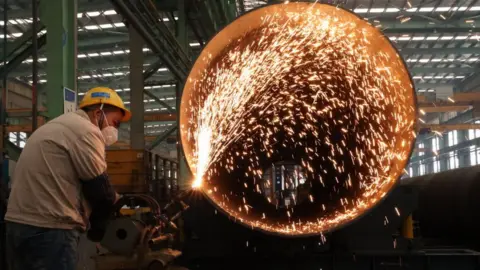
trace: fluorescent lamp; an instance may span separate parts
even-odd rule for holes
[[[434,7],[424,7],[420,8],[419,12],[430,12],[434,10]]]
[[[397,8],[388,8],[384,11],[387,13],[391,13],[398,12],[401,10]]]
[[[100,15],[100,12],[98,11],[94,11],[90,12],[87,12],[86,14],[91,17],[95,17]]]
[[[117,14],[115,10],[107,10],[102,13],[105,15],[113,15]]]
[[[366,8],[358,8],[354,9],[354,12],[357,13],[367,13],[368,11],[368,9]]]

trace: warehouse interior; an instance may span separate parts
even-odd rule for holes
[[[259,269],[480,269],[479,234],[476,229],[480,219],[477,214],[480,155],[480,34],[475,22],[480,22],[480,0],[352,0],[331,0],[311,1],[335,6],[351,11],[382,32],[403,59],[413,83],[418,116],[410,159],[399,177],[399,187],[394,189],[388,198],[353,226],[343,228],[333,236],[284,237],[244,226],[200,195],[190,193],[192,177],[182,144],[180,125],[180,110],[184,88],[190,73],[201,52],[219,32],[240,17],[268,5],[289,4],[295,1],[217,0],[3,0],[0,6],[0,74],[2,79],[0,147],[3,154],[1,197],[6,203],[10,177],[15,173],[15,164],[31,134],[51,119],[73,110],[89,88],[105,85],[118,93],[132,113],[132,121],[119,127],[119,141],[106,149],[111,178],[120,193],[150,194],[163,206],[175,208],[167,224],[174,223],[166,244],[170,253],[165,255],[165,249],[153,251],[151,269],[176,269],[173,264],[191,269],[234,269],[247,267]],[[128,248],[118,248],[116,256],[91,259],[93,247],[83,242],[78,269],[122,269]],[[287,189],[283,174],[295,174],[293,186],[297,189],[305,183],[301,165],[286,163],[269,170],[264,177],[281,177],[281,189]],[[263,194],[270,200],[275,200],[275,187]],[[425,238],[442,238],[449,234],[448,242],[428,241]],[[279,203],[285,207],[292,203],[292,198],[287,196]],[[422,214],[435,213],[435,217],[422,218]],[[434,251],[424,248],[431,245],[438,247]],[[3,259],[1,269],[7,269]],[[341,255],[331,250],[342,250]]]

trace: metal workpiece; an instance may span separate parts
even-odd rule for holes
[[[104,237],[101,242],[101,245],[113,253],[128,256],[133,254],[135,250],[138,246],[141,239],[142,234],[145,229],[145,224],[142,224],[142,222],[132,219],[128,218],[119,218],[109,222]]]
[[[120,263],[127,265],[134,263],[138,265],[142,265],[143,269],[156,269],[150,267],[164,265],[161,267],[170,267],[176,258],[180,256],[181,252],[175,249],[175,245],[179,232],[178,226],[175,224],[182,213],[188,209],[188,205],[183,202],[183,197],[188,195],[188,193],[183,193],[176,196],[168,203],[163,208],[153,197],[142,194],[124,194],[117,203],[114,212],[105,229],[105,234],[100,243],[109,253],[96,257],[97,264],[103,265],[109,260],[111,264]],[[101,258],[106,255],[109,258]]]
[[[348,225],[382,202],[399,180],[413,148],[417,117],[416,99],[412,81],[404,62],[389,40],[376,28],[355,14],[336,6],[299,2],[291,2],[265,6],[240,16],[211,39],[197,59],[185,83],[180,108],[180,132],[186,159],[195,176],[192,186],[202,191],[218,210],[248,228],[283,237],[307,237],[333,231]]]

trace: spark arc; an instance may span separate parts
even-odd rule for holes
[[[416,102],[413,84],[404,62],[390,42],[380,31],[353,13],[331,5],[296,2],[266,6],[243,15],[219,32],[205,47],[197,59],[185,84],[180,109],[180,132],[186,159],[194,175],[193,186],[203,191],[207,197],[217,208],[237,222],[252,228],[283,236],[298,236],[317,235],[334,230],[353,221],[373,207],[392,189],[402,174],[412,150],[417,116]]]

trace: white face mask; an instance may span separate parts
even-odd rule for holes
[[[106,121],[107,126],[101,130],[103,136],[105,141],[106,146],[110,146],[117,142],[118,138],[118,130],[114,127],[109,125],[104,112],[102,111],[104,118],[105,123]]]

